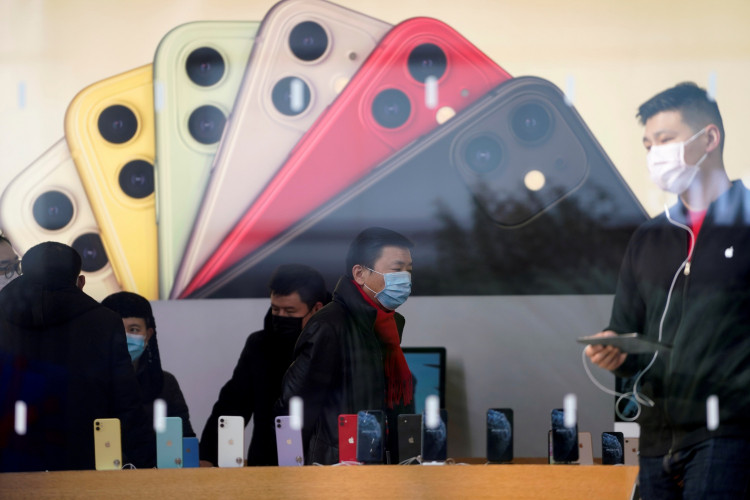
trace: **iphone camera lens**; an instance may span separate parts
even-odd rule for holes
[[[306,21],[299,24],[293,28],[289,37],[289,46],[293,54],[302,61],[313,61],[321,57],[325,52],[328,46],[328,37],[324,29],[318,23],[310,21]]]
[[[66,195],[58,191],[47,191],[37,198],[34,203],[32,210],[35,221],[43,228],[49,230],[57,230],[63,228],[72,220],[74,210],[72,202]]]
[[[225,63],[223,58],[219,52],[212,48],[208,47],[202,47],[193,51],[188,57],[186,63],[186,71],[191,81],[200,86],[210,86],[220,81],[224,74],[225,70]]]
[[[401,91],[397,89],[386,89],[379,93],[375,98],[372,105],[372,110],[373,116],[377,123],[386,128],[397,128],[405,123],[409,118],[411,111],[411,105],[407,96]]]
[[[298,78],[294,77],[286,77],[277,82],[272,91],[272,101],[276,109],[283,114],[289,116],[294,116],[303,112],[309,105],[311,96],[309,87],[305,82]]]
[[[124,193],[130,197],[139,199],[149,196],[154,190],[154,172],[152,163],[142,160],[133,160],[126,164],[119,173],[119,184]]]
[[[127,142],[135,135],[138,125],[137,119],[132,110],[122,105],[112,105],[103,110],[98,119],[98,128],[100,133],[104,139],[111,143],[120,144]]]
[[[420,82],[425,82],[427,78],[431,76],[439,79],[445,72],[447,64],[446,56],[443,50],[436,45],[429,43],[418,45],[410,54],[408,60],[408,67],[411,74],[414,79]]]
[[[87,233],[80,236],[73,242],[72,247],[80,254],[82,261],[82,271],[87,272],[94,272],[99,270],[107,264],[108,259],[99,235],[95,233]]]
[[[472,139],[467,145],[464,152],[464,158],[468,166],[474,171],[479,174],[485,174],[490,172],[499,167],[503,159],[503,150],[498,140],[492,137],[483,135]]]
[[[203,144],[214,144],[220,140],[225,124],[226,118],[223,112],[215,106],[209,105],[197,107],[191,114],[188,121],[188,128],[191,135],[195,140]]]
[[[538,142],[547,136],[551,128],[551,118],[548,112],[540,103],[530,102],[520,106],[513,114],[511,118],[511,126],[513,131],[518,138],[525,142]]]

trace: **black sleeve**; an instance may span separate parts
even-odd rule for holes
[[[303,434],[314,429],[316,421],[320,414],[323,403],[329,393],[336,371],[340,369],[341,362],[338,336],[335,330],[327,321],[316,321],[312,318],[300,335],[295,348],[295,359],[288,369],[283,378],[281,398],[276,406],[276,414],[289,415],[289,401],[294,395],[302,398],[304,415]]]
[[[248,337],[231,378],[223,387],[208,419],[202,433],[199,447],[201,460],[206,460],[217,466],[218,458],[218,431],[217,426],[218,418],[223,415],[236,416],[243,416],[245,426],[249,423],[255,409],[254,404],[255,398],[253,392],[253,358],[258,355],[257,332]]]
[[[164,382],[162,392],[160,396],[167,404],[167,416],[172,417],[178,417],[182,418],[183,437],[196,437],[190,421],[189,410],[178,382],[175,376],[167,371],[163,371],[163,380]]]

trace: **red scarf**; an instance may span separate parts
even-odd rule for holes
[[[353,282],[365,300],[376,309],[377,315],[374,324],[374,330],[385,348],[384,367],[386,382],[386,401],[389,408],[393,408],[395,404],[402,402],[405,405],[411,403],[413,398],[413,385],[412,376],[400,345],[400,338],[395,319],[395,311],[387,311],[379,304],[372,300],[358,284]]]

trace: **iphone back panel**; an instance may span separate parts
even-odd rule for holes
[[[116,418],[102,418],[94,420],[94,442],[95,464],[96,470],[120,470],[122,466],[121,438],[120,421]]]
[[[244,467],[244,431],[245,425],[243,416],[220,416],[218,420],[218,467]]]
[[[155,152],[154,133],[152,65],[146,65],[93,84],[78,93],[68,107],[65,118],[65,134],[72,157],[78,171],[99,227],[103,243],[119,283],[124,290],[140,294],[150,300],[158,299],[157,233],[156,228],[153,161]]]
[[[422,418],[422,414],[399,414],[397,421],[398,445],[398,459],[399,464],[408,463],[418,464],[416,458],[421,455],[421,438]]]
[[[356,462],[356,457],[357,422],[357,414],[340,414],[339,419],[338,439],[339,445],[339,462]]]
[[[613,294],[621,262],[632,231],[648,218],[645,211],[575,109],[567,104],[561,91],[552,83],[536,77],[518,77],[504,82],[439,128],[396,153],[359,183],[256,254],[228,271],[204,290],[211,297],[266,297],[265,280],[279,264],[303,260],[317,269],[333,284],[341,272],[341,261],[352,239],[366,226],[384,226],[407,235],[414,243],[414,295],[502,295]],[[535,176],[544,179],[544,186],[526,184]]]
[[[179,417],[166,417],[165,428],[163,432],[156,432],[156,440],[157,468],[161,469],[168,468],[183,468],[183,450],[182,419]]]
[[[182,443],[183,451],[183,468],[196,468],[200,466],[199,449],[199,441],[197,437],[183,437]]]
[[[400,23],[387,34],[346,88],[296,146],[283,166],[196,277],[187,293],[205,284],[226,269],[305,217],[364,176],[376,165],[401,148],[431,130],[453,113],[461,110],[501,82],[510,78],[509,74],[453,29],[440,21],[429,18],[413,18]]]
[[[154,91],[156,147],[155,160],[158,237],[160,298],[167,299],[199,207],[226,119],[232,109],[245,70],[259,22],[245,21],[197,21],[177,26],[163,37],[156,51],[154,62]]]
[[[56,241],[74,247],[82,257],[82,273],[86,278],[85,291],[99,302],[110,294],[121,291],[103,246],[98,227],[83,186],[64,139],[60,139],[36,160],[13,179],[4,191],[0,200],[0,226],[22,257],[29,248],[45,241]]]
[[[278,466],[300,466],[304,465],[304,456],[301,429],[291,429],[289,416],[278,416],[275,420],[275,431],[277,448]]]
[[[262,21],[233,111],[227,123],[213,166],[202,204],[184,254],[172,295],[179,295],[270,180],[295,144],[321,113],[335,98],[390,27],[386,23],[323,0],[284,0],[273,7]]]

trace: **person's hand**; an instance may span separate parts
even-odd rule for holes
[[[612,371],[620,367],[625,361],[627,354],[622,352],[617,348],[612,346],[596,345],[588,345],[585,349],[585,353],[593,363],[601,368]],[[618,335],[614,331],[609,330],[598,333],[594,336],[598,337],[605,337]]]
[[[208,461],[204,460],[200,460],[199,465],[200,463],[200,467],[214,467],[214,464]]]

